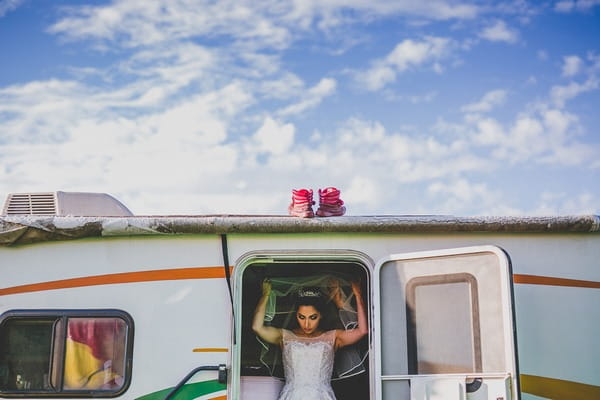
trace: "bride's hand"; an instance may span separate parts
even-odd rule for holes
[[[338,279],[334,278],[330,278],[328,283],[329,299],[334,302],[334,303],[338,308],[342,308],[344,304],[342,292],[340,287],[340,283]]]
[[[268,296],[270,293],[272,289],[272,284],[270,280],[271,279],[265,278],[262,283],[262,295],[264,296]]]

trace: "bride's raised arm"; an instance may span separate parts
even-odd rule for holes
[[[352,282],[352,290],[354,295],[355,295],[357,307],[357,324],[356,328],[347,330],[336,330],[336,348],[347,346],[356,343],[368,333],[368,325],[365,305],[362,296],[360,285],[358,282]]]
[[[252,328],[255,333],[266,342],[277,345],[280,345],[282,340],[282,329],[264,325],[264,320],[268,298],[271,291],[271,280],[265,279],[262,284],[262,295],[256,307],[254,314]]]

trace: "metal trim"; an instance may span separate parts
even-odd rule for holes
[[[204,215],[206,216],[167,216],[119,217],[0,216],[0,246],[96,237],[143,236],[166,236],[193,234],[223,234],[338,233],[398,233],[402,234],[489,233],[591,233],[600,231],[600,215],[528,217],[463,217],[441,216],[349,216],[307,219],[282,216]]]

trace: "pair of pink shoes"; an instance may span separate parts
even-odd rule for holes
[[[340,216],[344,215],[346,209],[343,205],[344,203],[340,198],[340,191],[334,187],[330,187],[323,189],[319,189],[319,207],[315,214],[320,217]],[[312,207],[315,203],[313,200],[313,189],[292,189],[292,202],[288,208],[288,211],[291,216],[306,218],[311,218],[315,216]]]

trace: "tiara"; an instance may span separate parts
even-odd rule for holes
[[[319,298],[321,295],[320,291],[315,289],[310,289],[300,288],[298,291],[298,297],[305,298]]]

